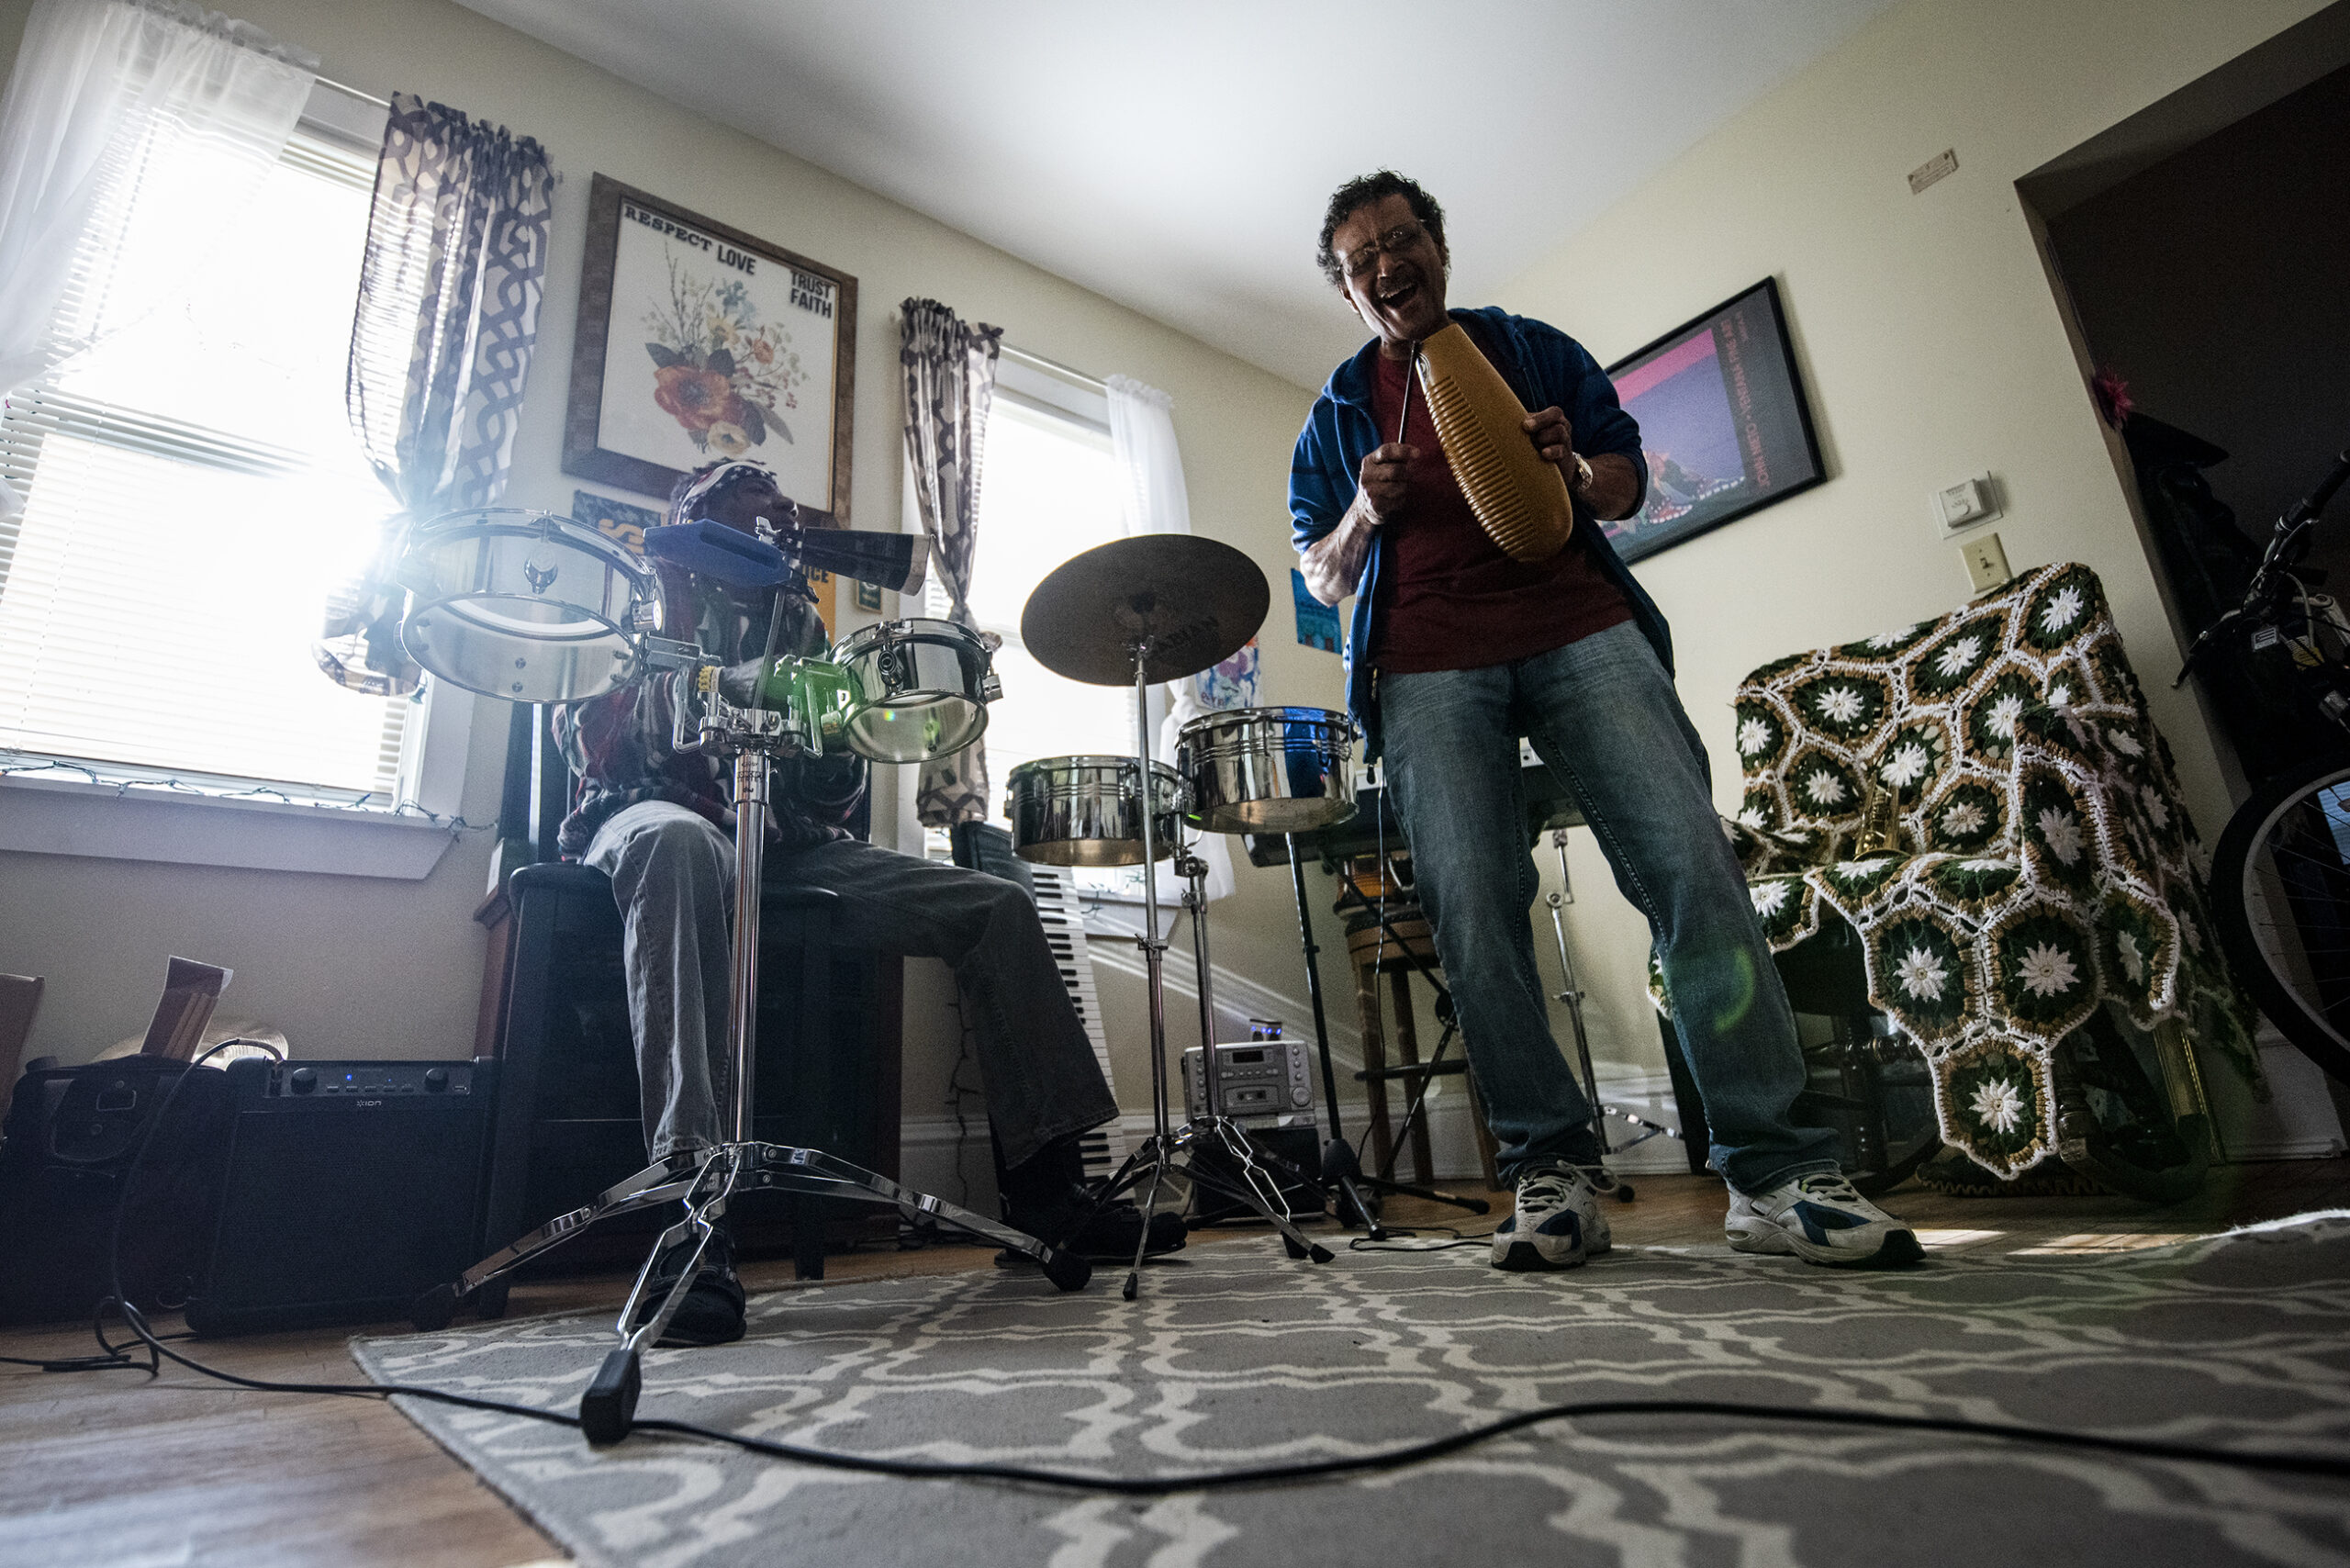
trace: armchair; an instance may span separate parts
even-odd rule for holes
[[[2053,1154],[2139,1197],[2182,1197],[2201,1176],[2208,1124],[2196,1051],[2225,1060],[2263,1093],[2246,1006],[2228,976],[2205,908],[2200,846],[2094,572],[2076,564],[2036,569],[1941,618],[1863,641],[1784,657],[1752,672],[1735,697],[1744,801],[1731,832],[1774,955],[1791,955],[1830,934],[1855,935],[1868,1001],[1928,1061],[1942,1139],[2009,1180]],[[2150,1038],[2156,1073],[2146,1074],[2123,1022]]]

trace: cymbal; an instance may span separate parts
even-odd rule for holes
[[[1144,644],[1143,678],[1152,683],[1173,680],[1210,667],[1244,646],[1266,619],[1271,596],[1263,573],[1245,553],[1214,540],[1190,534],[1152,533],[1114,541],[1073,556],[1042,579],[1024,607],[1020,633],[1027,653],[1055,673],[1089,685],[1123,686],[1136,681],[1135,644]]]

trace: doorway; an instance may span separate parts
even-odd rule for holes
[[[2183,645],[2235,599],[2280,511],[2310,490],[2350,437],[2350,5],[2334,5],[2018,182],[2085,371],[2096,377],[2117,464]],[[2313,742],[2242,665],[2213,668],[2199,695],[2215,731],[2234,749],[2239,793],[2296,762]],[[2322,526],[2309,566],[2329,575],[2328,591],[2350,598],[2350,521],[2333,516]],[[2168,679],[2172,670],[2148,668],[2144,679]]]

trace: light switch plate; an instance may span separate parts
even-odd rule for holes
[[[1991,532],[1961,544],[1961,551],[1973,588],[1978,595],[2007,583],[2012,577],[1998,534]]]

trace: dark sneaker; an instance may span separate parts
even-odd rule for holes
[[[1897,1266],[1919,1261],[1924,1254],[1914,1232],[1904,1223],[1880,1210],[1859,1194],[1841,1173],[1823,1172],[1801,1176],[1756,1195],[1732,1190],[1725,1227],[1729,1245],[1739,1251],[1795,1256],[1812,1263],[1834,1266]]]
[[[1613,1239],[1590,1174],[1572,1165],[1543,1166],[1524,1173],[1516,1182],[1515,1212],[1492,1233],[1492,1266],[1513,1271],[1552,1271],[1579,1267],[1587,1258],[1608,1251]]]
[[[1132,1201],[1121,1200],[1101,1208],[1065,1241],[1054,1243],[1057,1248],[1096,1261],[1133,1260],[1140,1222],[1140,1210]],[[1184,1249],[1189,1230],[1181,1214],[1160,1209],[1152,1213],[1144,1256],[1158,1256]]]
[[[662,1346],[710,1346],[738,1341],[745,1332],[746,1295],[736,1273],[730,1239],[722,1230],[713,1238],[695,1278],[659,1341]],[[693,1252],[695,1242],[691,1238],[667,1249],[660,1257],[631,1327],[647,1322],[675,1284]]]
[[[1131,1261],[1143,1234],[1139,1207],[1125,1198],[1100,1206],[1083,1185],[1072,1185],[1046,1202],[1014,1202],[1005,1222],[1056,1249],[1095,1261]],[[1158,1256],[1183,1249],[1189,1233],[1181,1214],[1160,1209],[1152,1215],[1145,1256]]]

